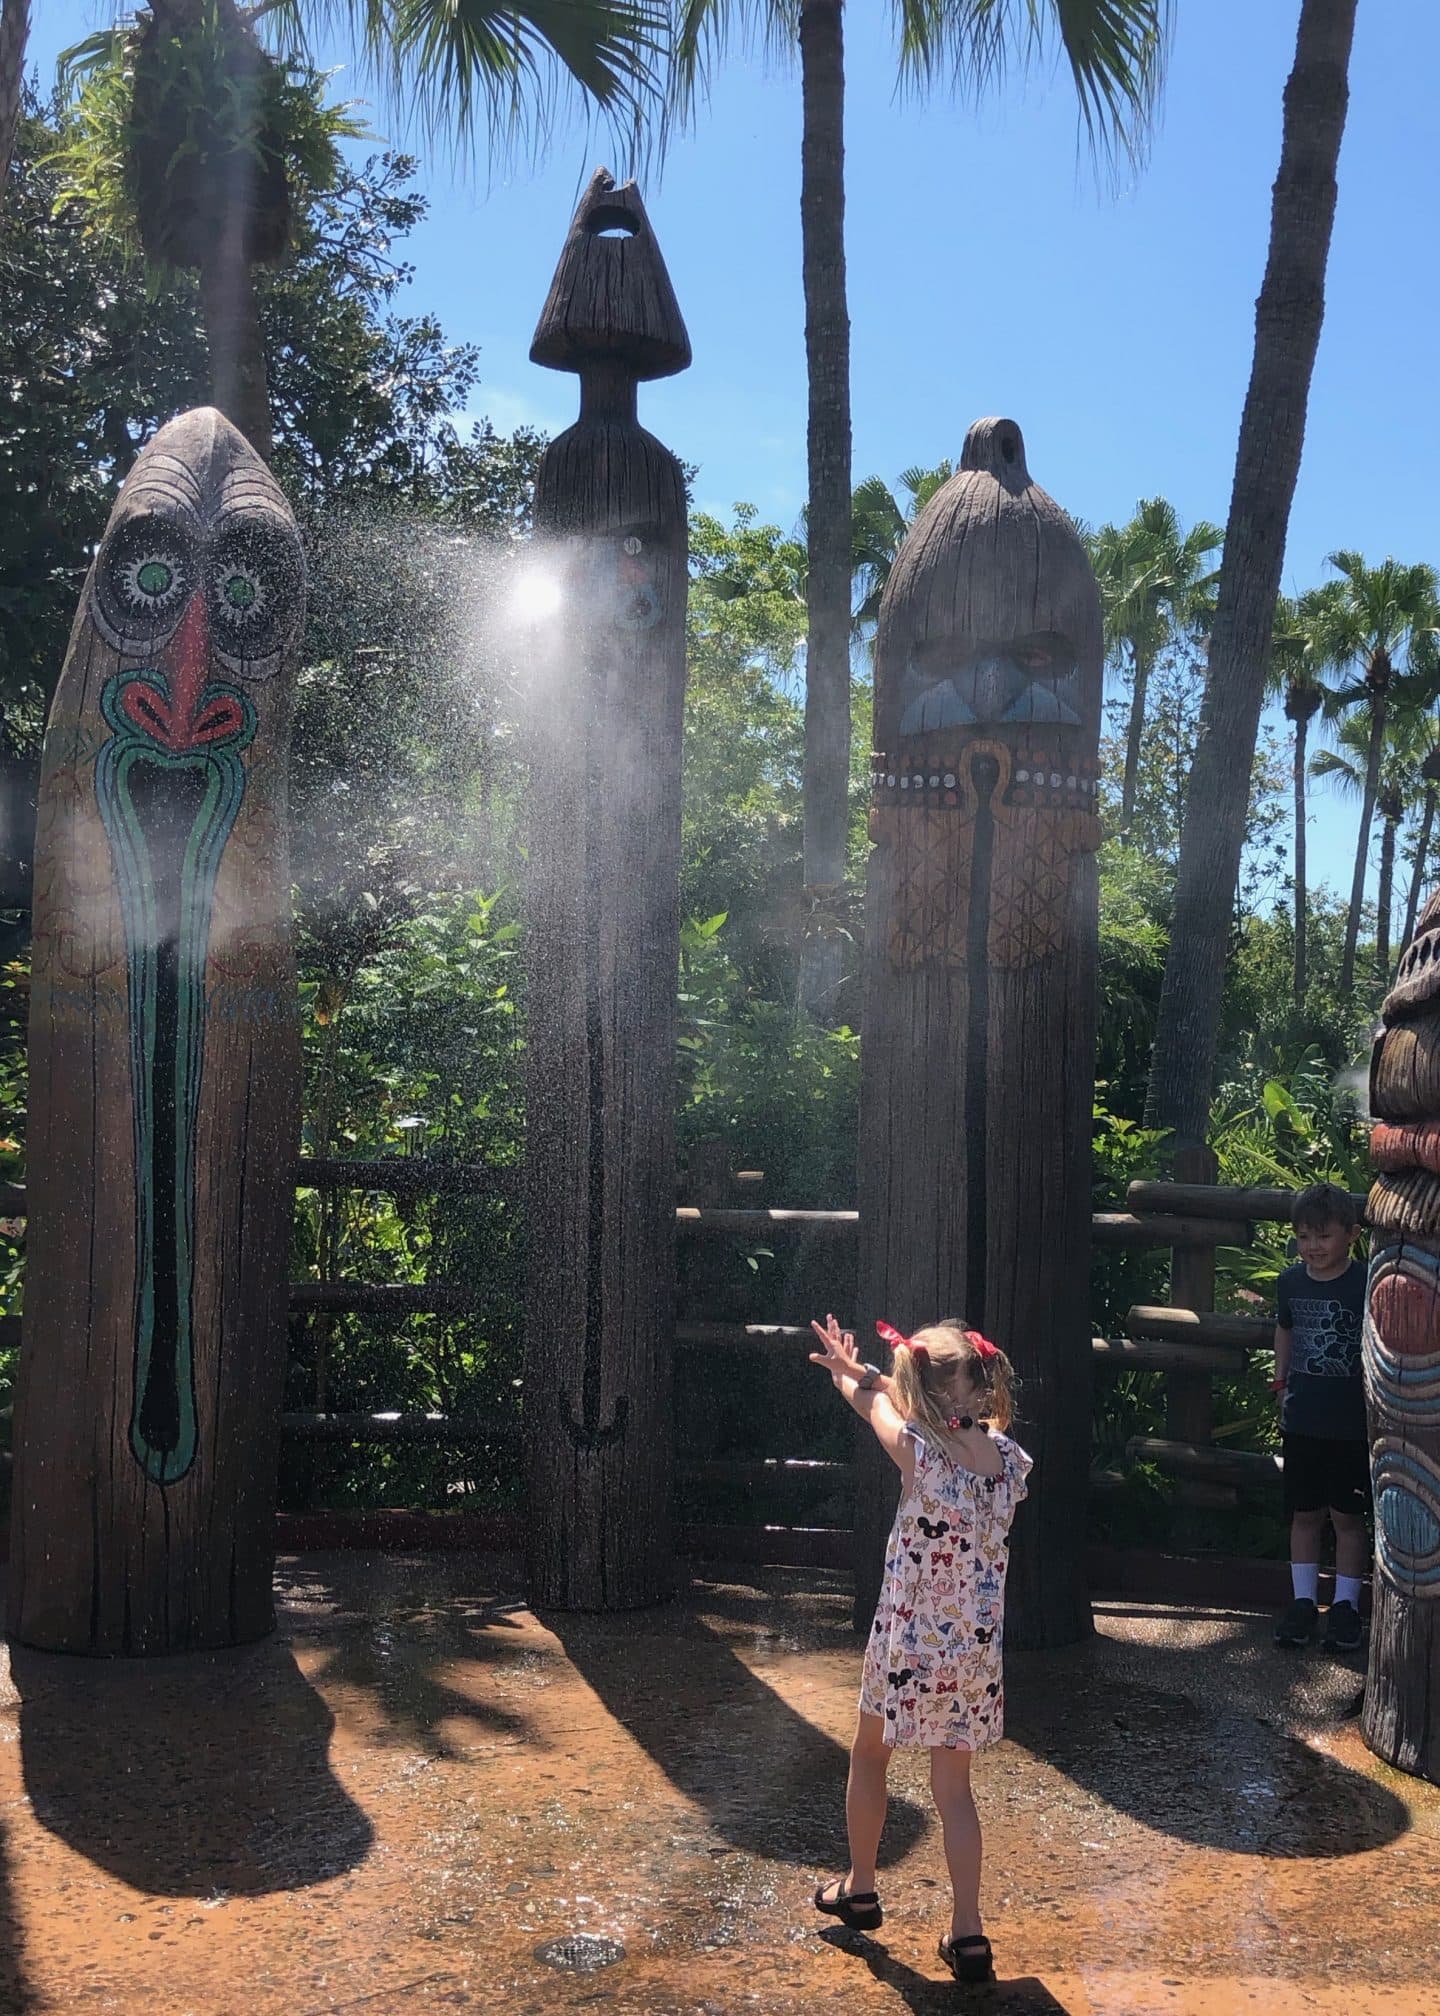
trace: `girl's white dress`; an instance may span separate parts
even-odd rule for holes
[[[1000,1739],[1003,1732],[1002,1639],[1009,1531],[1016,1506],[1026,1496],[1032,1460],[1010,1437],[991,1431],[1002,1460],[1000,1474],[992,1479],[971,1471],[911,1427],[915,1455],[914,1478],[898,1509],[888,1542],[884,1581],[866,1652],[860,1700],[861,1711],[883,1717],[888,1744],[979,1749]]]

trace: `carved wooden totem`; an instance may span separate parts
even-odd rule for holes
[[[1072,522],[1029,477],[1020,430],[1009,419],[981,419],[969,430],[959,470],[921,512],[897,556],[881,605],[875,661],[875,740],[865,966],[859,1187],[861,1339],[870,1341],[877,1316],[907,1329],[951,1314],[980,1327],[1009,1353],[1022,1380],[1018,1432],[1036,1459],[1031,1502],[1016,1527],[1007,1634],[1017,1643],[1066,1643],[1090,1629],[1083,1568],[1090,1382],[1089,1256],[1097,937],[1097,758],[1103,641],[1098,588]],[[862,1459],[856,1623],[868,1628],[894,1495],[888,1464],[867,1449]]]
[[[1367,1206],[1372,1241],[1364,1348],[1376,1538],[1373,1618],[1363,1728],[1368,1745],[1387,1761],[1440,1782],[1440,895],[1438,891],[1427,903],[1384,1006],[1371,1066],[1372,1158],[1377,1173]]]
[[[98,1653],[167,1651],[245,1641],[271,1628],[274,1495],[299,1099],[299,1037],[290,925],[286,774],[295,650],[304,601],[303,561],[291,513],[263,463],[219,412],[189,412],[160,430],[126,479],[87,580],[46,733],[36,847],[27,1176],[30,1219],[23,1344],[17,1392],[9,1629],[31,1646]]]
[[[534,569],[557,606],[532,651],[527,1020],[527,1174],[529,1263],[524,1397],[529,1581],[536,1601],[564,1608],[619,1609],[656,1601],[671,1588],[671,1361],[674,1321],[674,1058],[688,518],[679,462],[636,422],[636,382],[679,372],[690,363],[689,339],[637,189],[599,172],[578,207],[531,350],[534,361],[581,375],[581,418],[547,448],[536,484]]]

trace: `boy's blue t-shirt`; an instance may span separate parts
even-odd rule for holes
[[[1330,1281],[1316,1281],[1301,1262],[1281,1272],[1277,1290],[1277,1322],[1291,1331],[1292,1347],[1281,1418],[1283,1432],[1327,1439],[1367,1440],[1367,1429],[1362,1364],[1362,1334],[1367,1273],[1363,1264],[1353,1259],[1344,1273]]]

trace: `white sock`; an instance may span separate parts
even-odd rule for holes
[[[1360,1600],[1361,1578],[1337,1575],[1335,1579],[1335,1594],[1334,1599],[1336,1603],[1347,1602],[1358,1610]]]
[[[1318,1601],[1318,1582],[1319,1568],[1318,1563],[1291,1563],[1293,1595],[1297,1598],[1305,1598],[1312,1602]]]

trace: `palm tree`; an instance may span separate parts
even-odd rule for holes
[[[1315,636],[1322,601],[1339,584],[1327,584],[1323,589],[1309,591],[1297,600],[1283,596],[1278,599],[1271,651],[1271,671],[1266,690],[1282,694],[1284,710],[1293,727],[1294,914],[1294,999],[1297,1006],[1303,1006],[1308,983],[1307,781],[1307,749],[1310,724],[1323,705],[1328,691],[1317,673]]]
[[[341,109],[323,107],[320,81],[302,58],[279,56],[260,41],[262,31],[303,50],[305,30],[347,17],[353,40],[389,78],[395,95],[431,122],[467,139],[482,111],[491,137],[511,141],[526,129],[545,130],[556,77],[616,121],[634,120],[657,89],[652,68],[664,51],[665,0],[522,0],[351,0],[349,7],[294,0],[244,9],[234,0],[152,0],[140,14],[92,37],[62,58],[62,84],[72,96],[67,143],[59,156],[63,195],[87,208],[97,229],[140,249],[155,272],[195,269],[209,344],[213,399],[268,460],[272,431],[254,268],[284,254],[298,190],[324,187],[334,171],[336,140],[359,131]]]
[[[802,94],[801,223],[808,385],[808,543],[804,819],[804,876],[814,909],[821,915],[844,885],[848,823],[850,763],[851,440],[848,311],[844,241],[844,0],[681,0],[677,22],[674,108],[687,116],[733,34],[788,57],[799,49]],[[1096,146],[1132,148],[1145,130],[1162,75],[1170,0],[893,0],[900,76],[922,88],[946,73],[974,91],[1001,77],[1012,60],[1045,57],[1057,40],[1071,69],[1084,129]],[[832,1000],[840,977],[841,938],[823,929],[808,936],[802,955],[801,996],[814,1013]]]
[[[1310,384],[1323,316],[1325,276],[1336,200],[1336,169],[1348,102],[1348,69],[1357,0],[1301,0],[1295,60],[1285,91],[1281,160],[1273,194],[1269,252],[1257,308],[1252,370],[1242,418],[1210,646],[1201,735],[1190,774],[1171,934],[1146,1101],[1145,1124],[1169,1131],[1178,1147],[1203,1143],[1213,1082],[1231,923],[1248,808],[1253,757],[1267,673],[1288,521],[1299,466]]]
[[[852,626],[862,640],[872,640],[880,602],[900,545],[919,513],[955,471],[948,457],[929,470],[917,464],[902,472],[896,485],[904,500],[877,475],[864,479],[855,489],[852,501],[852,565],[853,593]]]
[[[1222,543],[1221,528],[1201,519],[1183,535],[1175,509],[1164,498],[1140,499],[1134,516],[1125,526],[1104,525],[1088,541],[1105,611],[1107,647],[1115,656],[1128,651],[1132,680],[1121,807],[1121,831],[1127,834],[1133,821],[1149,678],[1162,651],[1178,637],[1203,638],[1213,618],[1215,571],[1206,564]]]
[[[1394,889],[1394,872],[1399,830],[1419,790],[1428,715],[1389,711],[1384,724],[1378,766],[1374,762],[1374,736],[1371,722],[1363,711],[1355,711],[1341,722],[1334,747],[1318,750],[1311,763],[1311,775],[1332,780],[1346,795],[1370,801],[1382,824],[1376,902],[1375,972],[1383,978],[1389,971]],[[1376,771],[1371,789],[1372,765]]]
[[[1415,842],[1402,945],[1408,945],[1413,938],[1421,895],[1424,888],[1440,787],[1440,718],[1432,712],[1423,717],[1423,740],[1425,752],[1420,763],[1419,775],[1423,788],[1420,826]]]
[[[1326,709],[1332,716],[1351,716],[1346,726],[1364,737],[1366,753],[1361,785],[1362,802],[1340,979],[1342,996],[1352,992],[1371,836],[1393,704],[1401,718],[1433,700],[1433,651],[1421,640],[1434,638],[1440,619],[1440,583],[1434,569],[1424,564],[1401,566],[1391,558],[1371,569],[1357,552],[1346,550],[1328,556],[1341,578],[1323,605],[1317,640],[1324,662],[1348,677],[1332,692]],[[1388,957],[1388,920],[1384,916],[1377,937]],[[1393,828],[1389,829],[1390,862],[1393,871]]]

